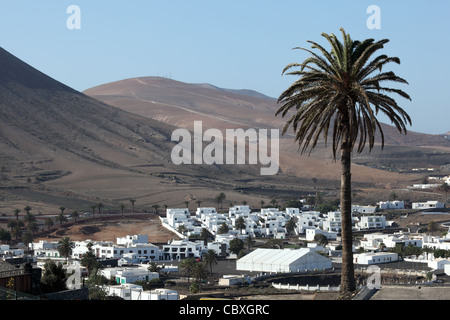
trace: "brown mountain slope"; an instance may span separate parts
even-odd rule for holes
[[[86,94],[127,111],[179,127],[192,129],[194,121],[201,120],[205,128],[217,128],[223,130],[227,128],[282,128],[286,119],[274,116],[277,107],[276,100],[262,96],[246,95],[242,92],[232,92],[209,85],[201,84],[191,84],[158,77],[143,77],[123,80],[102,85],[86,90]],[[401,170],[426,166],[438,167],[446,163],[450,155],[450,141],[441,136],[410,132],[406,135],[401,135],[393,126],[382,124],[385,135],[385,149],[381,152],[379,147],[371,153],[365,152],[360,155],[355,155],[355,163],[367,165],[362,167],[355,166],[354,180],[359,181],[372,181],[382,183],[393,176],[387,176],[385,171],[373,170],[374,167],[380,168],[387,167]],[[339,168],[332,162],[330,149],[317,148],[310,157],[298,157],[297,148],[293,142],[291,135],[286,135],[279,141],[282,149],[280,165],[284,172],[308,178],[339,179]],[[405,180],[405,176],[394,177],[395,181]]]
[[[171,141],[172,126],[110,106],[76,91],[50,78],[4,50],[0,48],[0,160],[2,171],[0,186],[0,212],[12,212],[13,208],[22,208],[28,203],[37,211],[45,211],[48,206],[87,210],[89,204],[100,202],[115,208],[120,200],[129,205],[128,198],[138,198],[136,205],[149,208],[155,203],[173,205],[179,205],[197,189],[210,191],[212,199],[215,186],[219,187],[223,183],[226,188],[233,188],[234,184],[230,186],[225,178],[218,184],[217,177],[221,175],[227,177],[236,176],[238,171],[249,172],[257,171],[252,168],[190,166],[181,167],[174,165],[169,157],[175,143]]]
[[[226,127],[247,126],[256,128],[269,127],[281,128],[286,120],[274,116],[278,107],[276,100],[249,90],[232,90],[219,88],[208,84],[192,84],[159,77],[144,77],[121,80],[87,89],[84,93],[122,109],[161,121],[167,122],[180,127],[190,127],[192,119],[203,120],[209,128],[217,124],[220,128],[226,122]],[[390,145],[450,147],[450,141],[439,135],[426,134],[409,131],[407,135],[401,135],[392,125],[382,124],[385,135],[385,144]]]

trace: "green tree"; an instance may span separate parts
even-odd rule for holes
[[[101,203],[98,203],[97,206],[99,216],[101,212],[101,209],[105,206]]]
[[[20,209],[15,209],[13,212],[16,218],[16,220],[18,220],[19,214],[21,211]]]
[[[208,240],[211,236],[211,233],[207,230],[209,229],[204,228],[203,227],[200,235],[200,238],[204,240],[204,245],[207,246]]]
[[[197,263],[197,261],[193,258],[188,258],[181,261],[179,265],[179,266],[183,273],[187,276],[188,280],[188,283],[190,283],[190,279]]]
[[[218,230],[219,235],[220,234],[224,234],[228,232],[229,231],[229,227],[228,226],[225,222],[221,224]]]
[[[241,232],[246,228],[246,225],[243,217],[238,217],[235,221],[235,228]]]
[[[427,228],[429,232],[431,232],[436,231],[437,227],[436,223],[434,221],[430,221],[428,224],[428,228]]]
[[[129,200],[132,206],[132,211],[134,214],[135,210],[135,205],[136,199],[133,198],[129,199]]]
[[[90,205],[90,207],[92,210],[92,216],[94,219],[95,211],[95,210],[97,206],[93,204],[94,205]]]
[[[88,274],[89,275],[90,275],[92,271],[97,269],[99,268],[99,264],[97,259],[92,251],[93,250],[89,250],[83,254],[81,259],[80,261],[81,265],[87,268]]]
[[[154,213],[158,214],[158,211],[160,207],[161,206],[157,204],[153,204],[155,205],[152,205],[153,210],[154,208]]]
[[[30,225],[30,223],[36,222],[36,220],[35,216],[28,211],[27,211],[25,216],[24,219],[24,221],[28,224],[26,225]]]
[[[44,224],[49,230],[52,226],[53,228],[54,223],[53,219],[49,217],[48,217],[44,220]]]
[[[184,234],[187,230],[186,226],[184,225],[179,225],[177,229],[178,232],[182,234]]]
[[[219,205],[220,205],[221,210],[223,207],[223,201],[225,201],[226,197],[225,193],[222,192],[218,194],[215,198],[215,202]]]
[[[147,269],[151,272],[159,272],[161,271],[161,267],[158,266],[155,262],[151,262],[149,265],[149,267]]]
[[[326,236],[323,234],[316,234],[314,237],[314,239],[318,244],[322,246],[326,246],[328,244],[328,240]]]
[[[60,212],[56,218],[56,220],[60,223],[61,227],[64,221],[65,223],[67,220],[66,216],[62,213],[64,212]]]
[[[217,255],[215,251],[211,249],[209,249],[202,257],[205,264],[209,266],[210,270],[210,274],[212,277],[212,269],[213,265],[217,265],[218,263],[218,259]]]
[[[1,228],[0,229],[0,241],[3,242],[10,242],[11,240],[11,233],[5,229]]]
[[[126,207],[124,203],[120,203],[119,206],[121,212],[122,218],[124,214],[124,211],[125,207]]]
[[[28,204],[23,210],[28,214],[29,214],[32,209]]]
[[[292,218],[291,217],[287,223],[286,222],[285,228],[288,234],[290,235],[295,229],[297,221],[297,218],[293,217]]]
[[[97,269],[92,270],[88,278],[86,283],[89,289],[89,299],[94,300],[105,300],[107,296],[106,292],[103,288],[104,285],[108,284],[109,280],[103,275],[100,272],[100,268],[95,268]]]
[[[66,281],[68,277],[66,272],[61,263],[56,263],[52,260],[50,260],[45,263],[42,277],[41,278],[41,289],[42,293],[50,293],[62,291],[67,290]]]
[[[34,237],[33,236],[32,232],[28,230],[23,236],[22,241],[23,239],[23,242],[27,245],[32,242],[33,242]]]
[[[238,238],[233,238],[229,243],[229,249],[231,253],[237,254],[244,248],[244,244],[243,240],[242,240]]]
[[[37,231],[39,231],[39,229],[38,225],[36,221],[31,221],[28,225],[28,231],[34,236]]]
[[[63,237],[58,243],[57,249],[60,255],[66,258],[67,261],[70,256],[71,256],[73,249],[75,246],[75,244],[71,241],[69,237]]]
[[[71,214],[71,216],[75,221],[79,218],[80,214],[78,210],[74,210]]]
[[[446,183],[444,183],[438,187],[438,191],[445,193],[446,199],[448,198],[448,193],[450,190],[450,185]]]
[[[199,282],[199,288],[202,281],[208,277],[208,272],[207,267],[205,263],[196,263],[192,271],[192,275],[198,284]]]
[[[303,207],[303,203],[300,200],[296,199],[291,199],[287,201],[286,201],[284,206],[287,208],[297,208],[301,209]]]
[[[341,29],[343,39],[342,43],[334,34],[321,33],[331,47],[330,52],[316,42],[308,41],[319,53],[303,48],[296,48],[308,52],[311,56],[301,63],[293,63],[286,66],[282,73],[300,77],[291,86],[280,95],[278,102],[282,105],[275,114],[284,116],[293,111],[283,128],[283,135],[291,126],[295,135],[295,141],[299,144],[301,152],[314,149],[321,138],[326,142],[331,137],[334,160],[340,152],[341,172],[342,251],[341,297],[346,299],[356,290],[356,284],[354,273],[352,246],[351,200],[351,156],[353,151],[362,152],[368,142],[369,152],[374,146],[377,130],[381,140],[381,146],[384,147],[384,137],[381,125],[375,116],[379,113],[384,114],[395,126],[400,133],[407,133],[406,125],[412,123],[409,116],[389,94],[395,94],[410,100],[409,95],[399,89],[384,86],[384,82],[391,82],[407,84],[407,81],[397,76],[394,72],[382,70],[385,65],[392,62],[399,65],[400,58],[383,55],[372,57],[378,50],[382,49],[389,40],[376,41],[372,39],[353,41],[345,31]]]

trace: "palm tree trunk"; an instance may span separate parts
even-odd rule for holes
[[[340,287],[341,296],[345,299],[349,298],[351,294],[356,288],[354,274],[352,246],[352,230],[351,207],[351,151],[352,149],[350,143],[343,142],[341,146],[341,167],[342,171],[341,180],[341,227],[342,249],[342,260],[341,283],[341,289]]]

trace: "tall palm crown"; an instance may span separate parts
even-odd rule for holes
[[[302,153],[309,147],[314,148],[322,135],[327,142],[330,126],[333,126],[332,136],[333,154],[335,158],[342,142],[348,143],[353,148],[358,143],[357,151],[361,152],[368,141],[370,150],[374,147],[375,133],[378,127],[381,137],[382,146],[384,146],[384,135],[376,116],[380,111],[387,115],[400,132],[407,133],[406,124],[411,124],[411,120],[407,113],[390,97],[385,93],[395,93],[410,100],[409,95],[399,89],[384,87],[382,83],[388,81],[408,84],[406,80],[396,76],[394,72],[381,72],[384,65],[391,62],[400,64],[399,58],[382,55],[370,60],[373,55],[377,50],[382,49],[389,40],[385,39],[375,42],[373,38],[362,41],[353,41],[350,36],[342,29],[343,42],[339,41],[335,35],[322,34],[328,41],[331,46],[331,53],[315,42],[309,41],[314,49],[318,49],[323,55],[322,57],[310,50],[299,48],[308,52],[312,55],[300,64],[296,63],[290,64],[283,70],[283,74],[301,76],[287,90],[282,93],[278,100],[282,105],[276,114],[280,114],[284,117],[293,107],[295,112],[288,120],[283,129],[283,135],[291,125],[296,133],[296,140],[302,146]],[[285,72],[296,67],[301,68],[288,73]],[[374,74],[378,69],[379,73]]]
[[[315,42],[307,41],[312,44],[312,49],[318,49],[322,56],[303,48],[294,48],[305,50],[312,55],[303,62],[290,64],[283,70],[283,74],[294,68],[299,68],[286,74],[300,76],[277,100],[281,105],[276,114],[285,117],[289,111],[294,111],[287,121],[283,129],[283,134],[292,126],[295,133],[295,141],[299,144],[302,154],[309,148],[313,150],[322,136],[326,143],[331,132],[333,155],[335,160],[339,149],[341,161],[341,231],[342,251],[341,294],[343,298],[349,298],[356,288],[354,274],[352,245],[351,190],[351,154],[357,145],[357,152],[361,152],[368,143],[370,151],[374,146],[377,128],[381,136],[382,148],[384,144],[384,135],[380,124],[376,117],[379,112],[384,113],[401,133],[407,133],[406,125],[411,123],[410,116],[388,95],[393,93],[410,100],[410,96],[401,90],[382,86],[386,81],[407,84],[406,80],[399,77],[392,72],[382,72],[384,65],[391,62],[399,64],[399,58],[382,55],[372,58],[376,51],[383,48],[388,40],[375,41],[371,39],[355,41],[341,28],[343,42],[339,41],[335,35],[322,34],[332,47],[330,52]]]

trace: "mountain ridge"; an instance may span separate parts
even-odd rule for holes
[[[118,204],[136,198],[141,208],[151,210],[152,205],[185,206],[185,201],[202,201],[204,205],[214,205],[214,198],[220,192],[226,192],[230,202],[239,203],[244,200],[257,206],[263,198],[268,203],[273,197],[290,198],[316,191],[310,183],[313,176],[331,194],[339,187],[340,167],[331,158],[328,150],[319,147],[311,157],[300,156],[290,135],[280,137],[280,171],[277,175],[264,177],[259,174],[259,166],[241,165],[175,165],[171,160],[171,152],[176,143],[171,140],[171,135],[176,128],[192,128],[193,120],[203,120],[205,126],[222,129],[243,128],[280,128],[285,120],[273,116],[276,110],[274,100],[223,90],[218,90],[204,85],[188,84],[168,79],[148,77],[132,78],[97,87],[81,93],[51,78],[4,50],[0,50],[0,160],[2,167],[2,176],[0,180],[0,211],[11,212],[18,206],[30,205],[38,211],[55,210],[62,206],[72,210],[86,210],[90,204],[102,203],[117,210]],[[368,166],[364,159],[358,159],[362,162],[353,166],[354,185],[384,188],[388,184],[402,186],[418,179],[417,175],[403,175]]]

